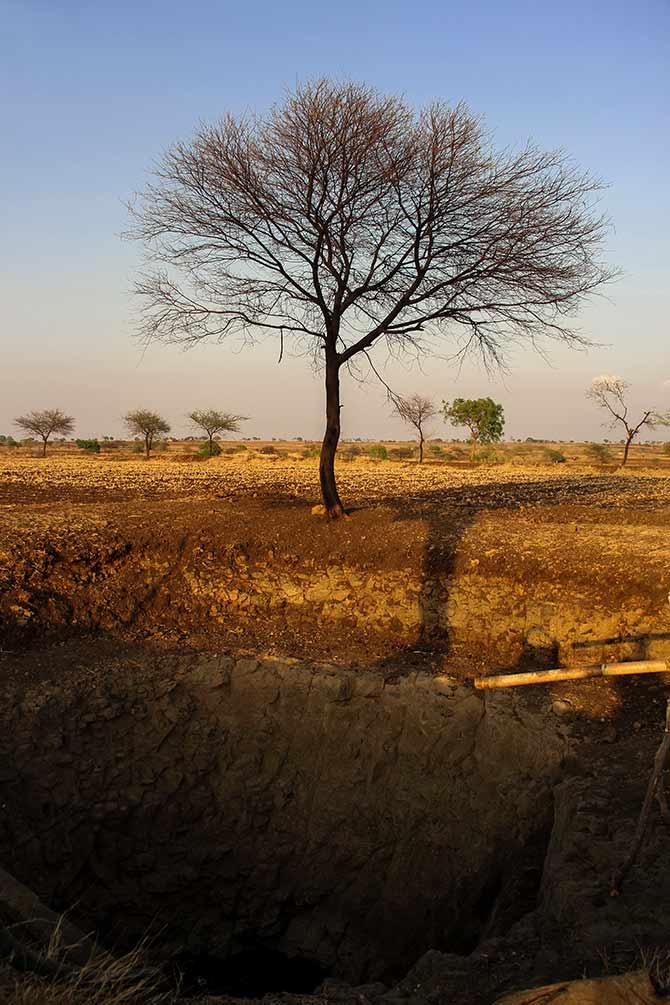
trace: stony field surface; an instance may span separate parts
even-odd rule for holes
[[[0,456],[0,503],[61,501],[107,501],[145,497],[244,496],[265,495],[319,502],[318,461],[240,456],[183,462],[157,458],[150,461],[60,457],[42,459]],[[610,508],[647,503],[654,506],[670,504],[670,472],[599,472],[597,468],[556,465],[525,467],[506,464],[473,468],[457,468],[443,464],[358,461],[340,463],[337,476],[345,505],[418,497],[450,490],[450,502],[478,503],[482,491],[494,506],[541,502],[575,501],[582,497]]]

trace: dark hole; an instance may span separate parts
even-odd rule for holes
[[[328,975],[327,971],[315,961],[297,957],[292,958],[274,950],[262,948],[252,948],[241,951],[225,961],[208,956],[182,954],[173,961],[176,972],[181,976],[183,995],[224,994],[244,998],[259,998],[272,992],[284,992],[296,994],[310,994]]]

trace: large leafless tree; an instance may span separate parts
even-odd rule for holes
[[[517,151],[494,149],[480,121],[462,104],[452,108],[436,102],[418,113],[399,97],[382,95],[364,86],[321,80],[301,86],[263,117],[226,117],[217,124],[201,127],[190,141],[176,144],[163,155],[153,180],[133,203],[133,235],[147,245],[149,262],[137,288],[144,305],[143,337],[185,344],[239,334],[253,342],[263,331],[296,341],[314,351],[325,373],[326,425],[319,466],[323,501],[330,517],[343,514],[333,465],[340,434],[340,376],[343,367],[354,368],[381,342],[392,352],[426,350],[447,339],[461,351],[475,346],[491,361],[499,363],[511,341],[546,336],[573,343],[582,341],[570,322],[581,302],[613,274],[598,258],[607,224],[594,206],[601,183],[576,169],[561,152],[543,152],[530,144]]]

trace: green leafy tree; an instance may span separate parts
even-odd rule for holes
[[[465,427],[470,430],[471,442],[471,460],[475,459],[478,444],[490,444],[501,440],[504,429],[504,411],[502,405],[493,401],[489,396],[485,398],[471,399],[456,398],[453,402],[443,402],[442,412],[444,419],[456,427]]]
[[[126,414],[123,421],[132,435],[144,437],[144,444],[145,455],[148,460],[155,440],[169,433],[171,428],[167,421],[158,414],[149,410],[139,409]]]
[[[461,353],[474,349],[496,364],[519,339],[535,343],[540,335],[575,345],[583,342],[571,321],[577,308],[614,273],[601,259],[601,247],[608,228],[596,204],[602,184],[579,169],[561,152],[546,152],[529,143],[518,150],[497,149],[481,121],[462,104],[451,107],[437,101],[418,111],[402,98],[355,83],[323,79],[301,85],[264,115],[227,115],[166,151],[145,191],[133,202],[133,236],[146,246],[149,258],[136,287],[143,304],[142,338],[188,345],[240,336],[251,344],[264,334],[274,335],[281,345],[312,353],[325,377],[325,429],[320,458],[320,492],[330,518],[344,513],[335,477],[335,458],[341,432],[341,375],[374,368],[371,351],[379,347],[416,356],[430,339],[454,342]]]
[[[17,417],[14,421],[15,425],[23,430],[41,438],[43,445],[42,456],[46,456],[46,452],[48,440],[54,433],[64,436],[71,434],[74,428],[75,422],[74,418],[67,415],[59,409],[48,409],[41,411],[32,411],[22,416]]]
[[[219,411],[212,409],[194,410],[188,416],[193,426],[200,429],[206,434],[208,439],[207,448],[207,456],[214,456],[214,436],[232,432],[238,432],[242,421],[246,421],[247,417]]]

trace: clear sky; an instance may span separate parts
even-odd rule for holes
[[[326,75],[363,81],[381,90],[399,92],[418,106],[434,98],[466,101],[474,112],[483,114],[500,145],[523,143],[529,136],[544,147],[565,147],[584,168],[610,182],[602,206],[614,223],[607,256],[625,272],[607,295],[581,314],[581,330],[605,346],[585,354],[552,349],[550,366],[531,352],[518,353],[506,378],[490,379],[473,364],[459,372],[441,360],[428,361],[422,371],[390,365],[384,375],[399,392],[420,391],[439,399],[490,394],[505,404],[508,435],[574,438],[609,436],[583,392],[595,374],[618,373],[630,380],[633,404],[670,409],[669,296],[670,4],[665,0],[566,0],[552,4],[536,0],[403,0],[341,0],[337,3],[193,0],[0,0],[0,296],[0,432],[12,432],[12,417],[31,408],[60,407],[75,415],[80,436],[121,432],[120,416],[131,407],[152,407],[164,413],[176,431],[187,430],[184,414],[193,408],[213,406],[250,415],[248,434],[320,436],[324,393],[307,360],[293,359],[276,366],[277,347],[271,343],[239,353],[234,346],[200,347],[185,354],[175,347],[154,346],[143,354],[133,339],[132,283],[140,252],[118,237],[128,224],[124,201],[143,185],[153,161],[165,147],[225,112],[265,108],[299,80]],[[344,435],[379,437],[400,433],[379,386],[345,383],[343,417]]]

